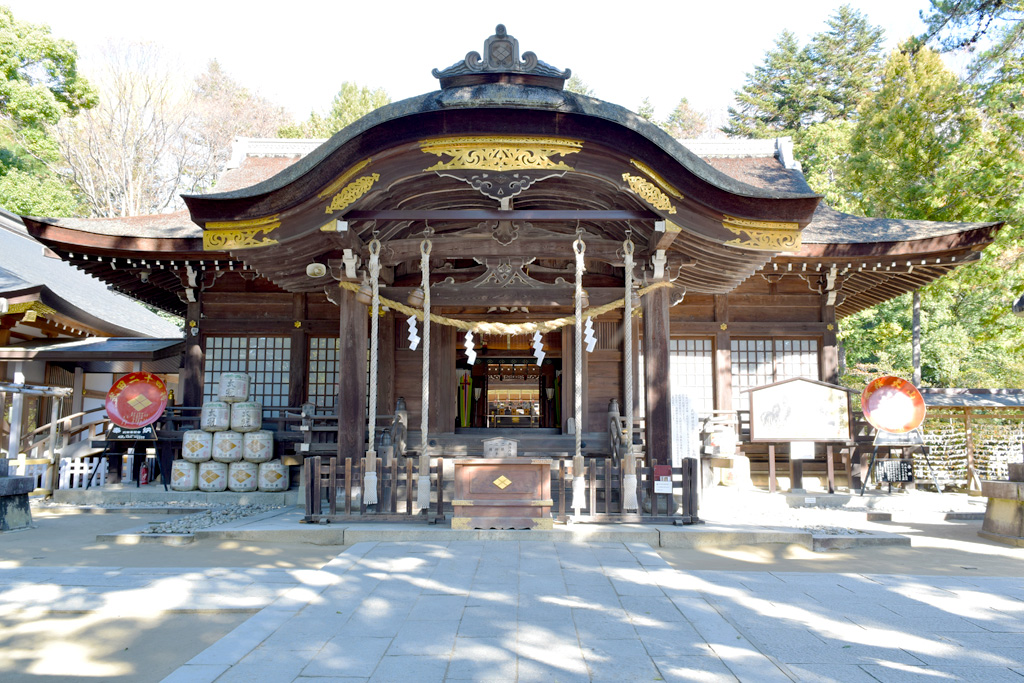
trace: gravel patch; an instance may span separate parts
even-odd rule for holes
[[[285,506],[265,505],[232,505],[219,507],[188,515],[172,520],[152,525],[149,529],[144,530],[140,533],[153,534],[187,534],[198,530],[232,522],[249,517],[280,509]]]

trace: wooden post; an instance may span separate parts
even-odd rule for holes
[[[769,480],[768,484],[769,488],[769,493],[774,493],[777,487],[776,480],[776,457],[774,444],[769,444],[768,448],[769,454]]]
[[[338,370],[338,455],[345,460],[362,457],[365,445],[364,432],[366,420],[367,354],[368,319],[366,306],[357,302],[355,293],[339,287],[340,330]]]
[[[838,384],[839,378],[839,355],[836,329],[837,325],[834,306],[827,305],[827,291],[823,295],[821,310],[821,317],[826,326],[823,336],[823,342],[820,360],[820,370],[822,380],[833,384]]]
[[[76,414],[83,411],[84,401],[84,371],[82,367],[75,367],[74,374],[70,410],[71,414]],[[82,417],[74,419],[70,426],[77,426],[82,424]]]
[[[302,293],[292,294],[292,314],[294,326],[290,334],[290,364],[288,406],[293,407],[301,406],[307,399],[308,378],[309,374],[308,367],[309,333],[307,327],[306,295]]]
[[[643,299],[643,336],[645,367],[646,409],[646,428],[648,459],[651,464],[671,465],[672,423],[669,376],[669,288],[659,288],[648,293]]]
[[[204,366],[205,360],[204,341],[202,329],[202,316],[201,293],[197,288],[196,293],[197,301],[187,303],[185,326],[185,338],[186,342],[180,380],[182,385],[180,389],[183,405],[196,408],[202,404],[204,391]]]
[[[916,387],[920,387],[922,381],[921,366],[921,306],[920,289],[915,289],[913,293],[912,308],[912,351],[913,383]]]
[[[792,457],[792,453],[790,453],[789,461],[790,479],[790,492],[798,492],[803,491],[803,484],[802,480],[803,472],[803,460],[795,459]]]
[[[9,425],[10,429],[8,451],[8,459],[13,460],[17,458],[20,452],[20,443],[25,413],[25,394],[15,391],[11,397],[11,413]],[[23,362],[14,362],[13,367],[13,383],[18,384],[25,384]]]
[[[832,444],[827,444],[826,449],[827,479],[828,491],[830,494],[835,492],[834,452]]]
[[[714,308],[715,322],[719,324],[719,330],[715,336],[714,391],[714,404],[716,410],[725,411],[733,411],[733,406],[731,376],[731,335],[728,331],[729,310],[728,305],[728,297],[724,295],[714,295]]]

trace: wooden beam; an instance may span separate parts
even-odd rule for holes
[[[657,216],[647,211],[617,210],[517,210],[481,209],[456,209],[452,210],[357,210],[347,212],[342,219],[350,221],[366,220],[387,221],[420,221],[425,220],[446,221],[519,220],[524,220],[536,222],[595,221],[657,220]]]

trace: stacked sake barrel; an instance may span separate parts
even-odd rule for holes
[[[201,429],[186,432],[183,437],[183,473],[179,478],[183,488],[188,483],[187,462],[196,468],[192,479],[201,491],[218,492],[229,490],[236,492],[269,491],[286,491],[288,486],[287,468],[278,460],[273,460],[273,433],[262,429],[262,405],[258,402],[249,400],[250,381],[246,373],[222,373],[218,387],[218,400],[203,403],[200,422]],[[174,490],[192,490],[184,488]]]

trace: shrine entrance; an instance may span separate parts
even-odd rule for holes
[[[558,434],[560,422],[560,389],[561,359],[545,360],[540,366],[531,358],[514,357],[510,358],[490,358],[479,360],[472,369],[460,370],[459,405],[459,423],[456,432],[466,428],[484,429],[551,430]]]

